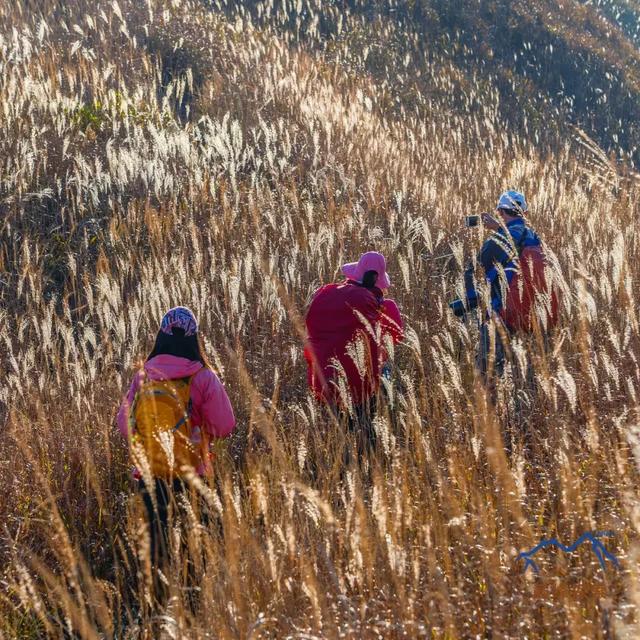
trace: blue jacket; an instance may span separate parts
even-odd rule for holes
[[[491,234],[483,244],[477,259],[484,269],[486,279],[491,288],[491,305],[494,312],[499,312],[503,306],[499,264],[503,268],[507,279],[506,291],[517,269],[517,258],[524,247],[541,245],[540,238],[531,228],[527,227],[523,219],[519,218],[506,223],[509,238],[503,228]],[[477,306],[478,296],[473,279],[474,270],[472,265],[465,270],[465,284],[467,299],[467,303],[470,308]]]

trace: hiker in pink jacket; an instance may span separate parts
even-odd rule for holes
[[[159,447],[157,433],[163,435],[174,434],[174,453],[171,457],[177,459],[177,439],[181,438],[193,461],[192,465],[201,476],[211,475],[209,448],[210,439],[227,437],[235,428],[235,418],[226,390],[206,359],[195,315],[187,307],[175,307],[165,314],[153,348],[142,368],[135,376],[118,412],[117,423],[120,433],[130,442],[147,449],[145,458],[153,480],[153,486],[147,486],[149,479],[148,473],[143,479],[144,464],[134,472],[148,515],[151,540],[151,555],[154,565],[164,562],[167,556],[167,536],[170,506],[174,495],[187,489],[179,470],[171,467],[166,474],[169,456],[162,457],[162,451]],[[162,420],[168,415],[171,419],[168,430]],[[144,428],[148,428],[156,429],[145,439]],[[178,402],[176,414],[184,417],[176,422],[172,410],[176,408]],[[184,403],[178,396],[176,389],[182,389]]]
[[[120,433],[125,437],[129,438],[129,410],[143,379],[160,380],[172,380],[193,376],[191,384],[191,422],[195,430],[207,445],[211,438],[222,438],[230,435],[235,426],[235,417],[228,397],[223,385],[209,364],[203,349],[201,339],[197,332],[197,323],[191,311],[184,307],[178,307],[169,311],[164,317],[153,349],[146,361],[142,370],[137,372],[123,401],[117,416],[117,422]],[[208,473],[208,461],[205,457],[197,470],[202,476]]]

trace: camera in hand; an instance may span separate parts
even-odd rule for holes
[[[491,214],[487,212],[481,212],[483,213],[467,216],[465,216],[464,221],[465,227],[469,228],[479,226],[482,221],[486,225],[495,222],[495,218]]]
[[[465,227],[469,228],[478,226],[480,224],[481,216],[479,215],[472,215],[468,216],[465,216],[464,221],[465,219]]]

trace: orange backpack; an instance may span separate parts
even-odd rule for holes
[[[542,245],[521,247],[519,254],[519,263],[510,283],[505,304],[500,314],[507,327],[513,331],[521,330],[527,332],[532,332],[534,327],[534,317],[536,313],[536,306],[543,306],[546,316],[546,328],[549,329],[557,324],[559,312],[558,294],[555,287],[548,283],[545,267],[546,261]]]
[[[166,479],[180,477],[183,473],[184,467],[197,468],[201,461],[199,446],[194,440],[195,433],[191,421],[191,410],[190,389],[193,376],[187,378],[171,380],[145,380],[136,394],[130,414],[131,452],[134,463],[144,472],[148,468],[153,476]]]

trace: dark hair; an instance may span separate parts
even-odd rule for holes
[[[364,275],[362,281],[362,286],[368,289],[373,289],[376,285],[377,280],[378,276],[378,272],[374,270],[368,270]]]
[[[522,218],[523,214],[522,210],[518,209],[510,209],[503,207],[499,207],[499,211],[506,213],[508,215]]]
[[[187,336],[184,335],[184,330],[179,328],[174,327],[172,330],[173,336],[160,331],[157,334],[153,348],[147,358],[147,361],[156,356],[161,355],[169,355],[186,358],[192,361],[199,361],[206,367],[211,368],[210,364],[206,356],[202,339],[199,334]]]

